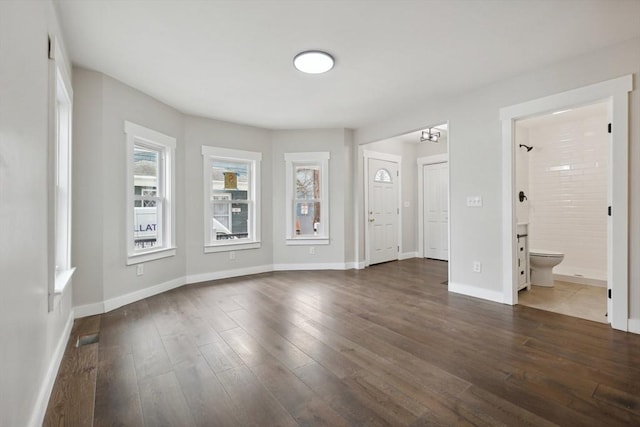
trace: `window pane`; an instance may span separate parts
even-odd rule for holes
[[[320,198],[320,166],[296,166],[295,170],[296,188],[295,187],[296,194],[295,199],[311,200]]]
[[[159,229],[158,224],[161,217],[161,208],[162,204],[158,202],[150,200],[144,200],[145,207],[134,207],[134,246],[136,250],[145,249],[150,249],[156,247],[161,246],[161,242],[159,238]]]
[[[229,196],[225,198],[236,200],[247,200],[249,190],[250,174],[250,164],[245,162],[240,162],[216,160],[212,160],[211,165],[211,192],[213,197],[220,196]]]
[[[246,203],[212,202],[211,207],[211,212],[212,216],[211,223],[211,240],[221,240],[242,239],[249,238],[249,229],[250,205]]]
[[[316,235],[320,232],[321,222],[320,214],[321,216],[320,202],[315,202],[295,201],[295,207],[294,226],[295,234],[299,236],[310,235]]]
[[[392,182],[392,179],[390,173],[385,169],[379,169],[376,173],[374,177],[374,181],[377,182]]]
[[[160,153],[139,145],[134,145],[134,194],[137,195],[154,197],[158,195],[158,187],[159,165]]]

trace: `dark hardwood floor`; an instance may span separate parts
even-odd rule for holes
[[[533,425],[597,426],[640,425],[640,336],[615,331],[603,324],[520,306],[511,307],[446,292],[446,262],[413,259],[379,265],[358,271],[278,272],[186,286],[101,315],[76,321],[44,423],[53,426],[234,426],[461,425]],[[75,348],[77,336],[99,331],[99,343]]]

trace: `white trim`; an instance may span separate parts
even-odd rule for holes
[[[249,160],[258,162],[262,160],[262,153],[258,152],[232,149],[227,148],[203,145],[201,149],[201,154],[204,156],[209,156],[213,157],[226,159],[231,160],[236,160],[245,161]]]
[[[190,275],[186,276],[186,283],[191,284],[223,279],[244,276],[269,272],[273,271],[273,265],[263,265],[261,266],[249,267],[236,269]]]
[[[286,240],[286,245],[294,246],[299,245],[326,245],[330,244],[330,239],[325,237],[316,237],[310,236],[303,238],[292,238]]]
[[[55,294],[62,294],[64,290],[70,282],[73,275],[76,269],[75,267],[69,269],[57,272],[55,279]]]
[[[137,124],[125,120],[124,125],[124,132],[133,136],[138,139],[150,144],[157,145],[163,145],[175,149],[177,144],[175,138]]]
[[[74,316],[76,319],[95,315],[102,314],[106,312],[105,307],[105,302],[97,302],[99,303],[94,303],[77,306],[73,308],[74,312]]]
[[[69,313],[66,323],[53,353],[50,358],[50,362],[47,368],[44,379],[40,387],[36,400],[30,421],[28,425],[32,427],[42,426],[49,401],[62,360],[69,340],[74,318],[74,310],[72,309]]]
[[[418,174],[418,247],[417,256],[424,259],[424,176],[424,166],[426,165],[444,163],[449,163],[449,157],[448,153],[421,157],[417,158]],[[450,183],[450,167],[447,171],[448,187],[447,195],[448,199],[447,202],[449,211],[449,220],[450,216],[451,202],[449,183]],[[451,234],[450,229],[450,219],[447,227],[448,233],[448,247],[450,247],[450,238]]]
[[[628,192],[629,182],[628,164],[629,146],[629,100],[628,93],[633,90],[633,75],[627,75],[617,78],[500,109],[502,132],[503,229],[502,234],[503,258],[503,297],[506,304],[517,304],[518,300],[517,289],[516,246],[516,221],[514,195],[515,191],[514,130],[516,120],[561,109],[570,108],[606,100],[610,100],[612,125],[611,144],[611,164],[616,166],[609,168],[609,184],[614,217],[608,219],[608,285],[612,291],[612,300],[608,305],[609,319],[613,328],[628,331],[628,260],[629,198]]]
[[[330,234],[330,221],[329,166],[330,152],[297,152],[297,153],[284,153],[285,167],[285,233],[286,245],[290,245],[329,244]],[[306,235],[297,237],[294,232],[294,202],[295,198],[294,189],[294,164],[307,165],[315,165],[320,167],[320,198],[321,210],[320,214],[321,222],[321,230],[317,236],[312,236]]]
[[[433,164],[444,163],[448,162],[449,158],[448,152],[443,154],[440,154],[421,157],[417,158],[417,163],[419,166],[423,166],[427,164]]]
[[[149,287],[104,301],[105,312],[108,312],[123,306],[176,288],[183,286],[185,283],[185,277],[179,277],[154,286]]]
[[[398,178],[397,176],[398,193],[397,208],[400,213],[398,216],[398,240],[397,245],[399,248],[397,260],[403,248],[402,239],[403,230],[402,225],[402,212],[401,208],[402,204],[402,156],[393,154],[376,152],[369,150],[363,149],[363,169],[364,173],[363,178],[364,208],[363,212],[364,230],[364,235],[365,267],[370,265],[369,235],[368,216],[369,207],[368,180],[369,165],[368,164],[369,159],[374,159],[387,161],[397,163],[398,167]]]
[[[490,290],[470,285],[448,282],[448,291],[459,294],[473,297],[491,301],[501,303],[505,303],[502,291],[498,291]]]
[[[416,251],[412,252],[410,252],[400,253],[398,259],[400,260],[404,260],[418,257],[418,252]]]
[[[176,255],[176,248],[174,247],[172,248],[164,248],[143,253],[128,256],[126,261],[126,265],[132,265],[164,258],[174,256]]]
[[[628,331],[636,334],[640,334],[640,318],[630,318],[628,321]]]
[[[47,226],[48,308],[49,312],[53,311],[60,300],[59,296],[69,282],[72,274],[71,267],[72,223],[72,196],[73,192],[72,175],[73,121],[73,92],[70,75],[66,65],[66,59],[57,36],[49,35],[50,43],[48,74],[48,97],[48,167]],[[58,182],[64,190],[64,200],[60,200]],[[58,268],[64,270],[58,273]],[[60,217],[61,212],[64,216]]]
[[[240,250],[257,249],[261,247],[261,242],[245,242],[233,240],[228,241],[232,243],[228,243],[215,245],[206,245],[204,248],[204,253],[213,253],[233,251]]]
[[[261,247],[261,184],[261,170],[262,152],[257,152],[202,145],[201,149],[203,165],[202,173],[203,179],[203,249],[204,253],[211,253],[250,249],[256,249]],[[250,215],[248,229],[248,234],[250,238],[242,239],[238,242],[230,240],[211,241],[211,214],[209,208],[211,193],[211,188],[210,174],[208,173],[209,161],[213,158],[243,162],[250,165],[248,196],[247,204],[249,207]]]
[[[297,263],[293,264],[273,264],[273,271],[295,271],[306,270],[310,271],[327,270],[344,270],[348,269],[346,263]]]
[[[363,269],[365,268],[365,264],[364,261],[355,261],[353,262],[349,262],[345,263],[345,268],[348,269]]]
[[[161,133],[145,127],[125,120],[124,125],[126,144],[126,206],[125,213],[127,258],[126,265],[130,265],[175,255],[176,231],[176,204],[174,194],[176,190],[176,138]],[[160,239],[162,246],[158,248],[152,248],[148,250],[135,250],[134,243],[134,167],[133,160],[135,143],[147,145],[162,152],[162,158],[159,162],[159,169],[163,172],[159,172],[159,186],[164,199],[160,222]]]

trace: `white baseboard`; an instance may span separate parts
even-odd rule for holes
[[[169,281],[120,296],[106,300],[104,303],[105,313],[123,306],[176,288],[185,285],[185,277],[179,277]]]
[[[104,302],[99,302],[97,303],[88,304],[74,307],[74,315],[76,319],[90,316],[105,313],[105,306]]]
[[[399,254],[398,260],[402,260],[419,257],[418,256],[418,252],[414,252],[407,252]]]
[[[74,310],[71,309],[67,320],[61,335],[58,340],[55,350],[51,357],[49,365],[36,400],[36,404],[28,426],[37,427],[42,426],[50,397],[52,392],[60,365],[69,339],[73,324],[74,318]]]
[[[311,270],[343,270],[347,269],[347,264],[343,263],[302,263],[298,264],[273,264],[273,271],[288,271]]]
[[[451,292],[491,301],[500,303],[504,303],[504,299],[502,291],[494,291],[463,284],[448,282],[448,290]]]
[[[345,264],[345,268],[348,269],[364,269],[365,267],[365,262],[363,261],[356,261],[354,262],[349,262]]]
[[[628,331],[636,334],[640,334],[640,318],[630,318],[628,321]]]
[[[257,274],[273,271],[273,265],[262,265],[264,266],[259,266],[212,272],[208,273],[196,274],[186,276],[186,283],[189,284],[236,277]]]
[[[573,275],[557,274],[553,274],[554,280],[572,283],[587,285],[602,287],[607,287],[607,281],[605,280],[593,278],[577,276]]]

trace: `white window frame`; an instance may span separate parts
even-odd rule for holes
[[[304,152],[302,153],[284,153],[285,162],[286,184],[286,245],[327,245],[330,243],[329,196],[329,166],[330,152]],[[320,217],[323,221],[318,235],[314,236],[297,236],[295,232],[294,220],[295,200],[295,166],[320,166],[320,171],[321,191],[320,198],[321,209]]]
[[[50,103],[49,110],[50,118],[49,122],[48,203],[49,216],[48,223],[48,251],[50,278],[48,288],[48,307],[51,312],[58,303],[63,292],[70,282],[75,269],[71,264],[72,200],[72,137],[73,93],[70,76],[62,50],[56,37],[51,35],[49,57],[49,97]]]
[[[126,135],[127,165],[126,194],[126,231],[127,253],[126,265],[131,265],[176,255],[174,191],[175,187],[175,160],[176,138],[161,133],[125,120],[124,125],[124,131]],[[134,242],[134,208],[135,204],[134,185],[134,148],[138,144],[158,151],[162,154],[159,160],[158,185],[162,192],[162,210],[160,214],[161,219],[158,223],[161,246],[147,249],[136,249]]]
[[[204,253],[211,253],[251,249],[261,248],[261,218],[260,203],[261,197],[259,184],[261,175],[260,168],[263,153],[202,145],[203,167],[203,212],[204,226],[203,230],[204,244]],[[248,203],[251,207],[248,226],[249,230],[249,238],[212,241],[210,237],[211,219],[209,207],[211,186],[210,163],[213,159],[228,161],[236,161],[248,163],[250,166],[249,189],[247,197]]]

